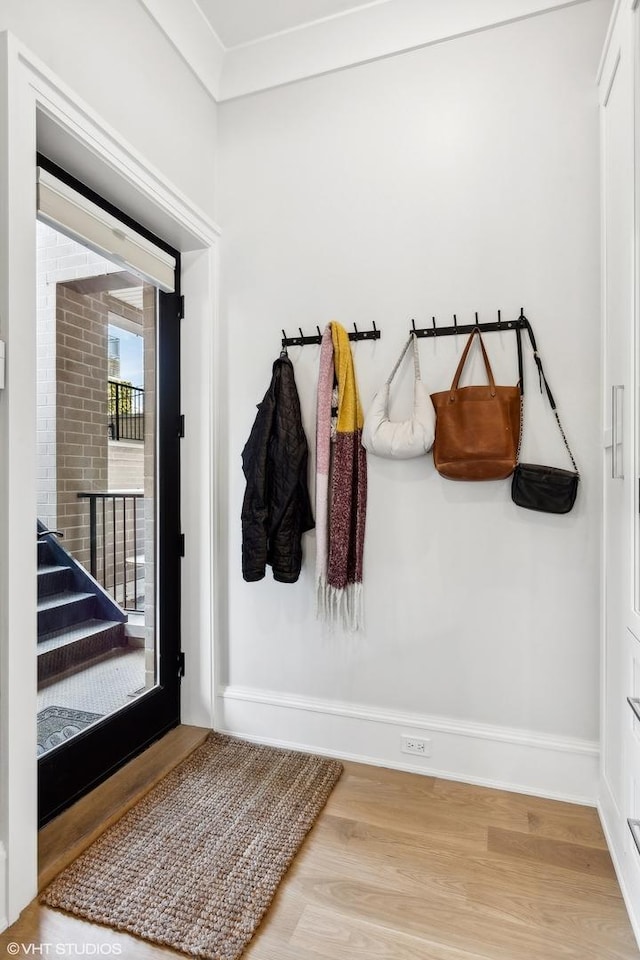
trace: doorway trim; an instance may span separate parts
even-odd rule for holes
[[[0,391],[0,601],[0,929],[14,922],[37,892],[36,626],[35,604],[24,604],[23,598],[36,595],[36,432],[25,430],[25,424],[35,423],[36,315],[35,190],[36,148],[102,193],[182,253],[182,285],[186,306],[182,330],[182,408],[186,424],[181,473],[182,489],[189,492],[180,505],[186,549],[182,567],[182,633],[187,669],[182,685],[182,722],[211,728],[214,724],[214,650],[222,618],[217,593],[220,493],[213,465],[219,440],[218,419],[221,370],[217,316],[219,228],[11,34],[0,32],[0,338],[6,342],[6,389]]]

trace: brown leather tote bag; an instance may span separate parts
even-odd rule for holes
[[[480,331],[476,328],[470,335],[457,368],[450,390],[431,394],[436,412],[436,427],[433,451],[435,467],[441,475],[449,479],[475,481],[503,479],[511,475],[515,467],[521,424],[521,394],[518,386],[496,386]],[[479,339],[489,383],[485,386],[468,386],[460,388],[458,384],[475,336]]]

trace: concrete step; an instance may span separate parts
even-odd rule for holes
[[[38,681],[46,680],[89,661],[117,647],[126,646],[126,641],[123,622],[107,621],[90,618],[66,629],[53,631],[39,638],[37,649],[38,659]]]
[[[37,557],[38,567],[42,564],[52,563],[52,552],[49,546],[48,538],[37,541]]]
[[[37,603],[38,643],[40,643],[43,635],[56,630],[60,630],[94,617],[95,611],[95,596],[91,593],[87,593],[65,590],[58,593],[43,597]]]
[[[38,599],[68,591],[72,584],[71,569],[65,566],[52,564],[38,565],[37,576]]]

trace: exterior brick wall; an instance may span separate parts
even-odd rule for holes
[[[57,435],[56,421],[56,283],[87,277],[118,272],[120,268],[43,223],[37,222],[36,236],[37,242],[37,458],[38,480],[38,517],[51,529],[57,529],[56,452]]]
[[[108,446],[107,425],[108,407],[107,384],[107,311],[100,299],[78,292],[69,284],[58,283],[56,319],[56,367],[57,525],[65,533],[65,546],[88,570],[90,561],[89,524],[89,502],[78,498],[78,492],[105,492],[108,488]]]
[[[147,517],[154,523],[153,501],[147,498],[145,470],[152,469],[154,460],[153,391],[148,403],[145,396],[145,425],[149,429],[135,469],[129,457],[129,468],[125,467],[126,458],[115,450],[119,445],[108,442],[108,324],[117,320],[116,309],[144,333],[144,312],[123,304],[121,309],[107,291],[91,293],[91,279],[58,284],[57,303],[57,480],[58,526],[64,532],[67,549],[90,570],[90,507],[88,499],[78,499],[78,492],[101,493],[135,490],[145,493],[144,499],[136,502],[135,513],[132,498],[96,502],[98,522],[96,532],[97,565],[95,574],[120,604],[125,602],[125,579],[128,599],[133,600],[135,593],[134,580],[142,575],[135,558],[147,555],[146,542],[149,535]],[[139,585],[146,597],[147,573]],[[153,554],[151,550],[149,575],[153,578]],[[155,331],[155,314],[153,310],[150,319]],[[126,469],[132,473],[128,479],[122,474]],[[156,290],[150,287],[154,299]]]

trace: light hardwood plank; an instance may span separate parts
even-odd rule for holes
[[[601,929],[598,937],[570,937],[565,931],[560,939],[555,929],[529,920],[504,916],[499,919],[480,904],[469,901],[462,904],[444,897],[397,892],[375,882],[353,881],[340,877],[307,875],[299,882],[300,893],[308,903],[352,920],[363,920],[386,929],[412,935],[432,943],[497,960],[624,960],[638,955],[627,951],[632,945],[624,934],[612,939]]]
[[[601,899],[597,904],[575,897],[565,899],[562,910],[558,910],[558,900],[551,897],[530,896],[519,891],[513,892],[491,888],[481,880],[465,886],[467,904],[493,919],[496,924],[500,924],[505,920],[524,924],[551,933],[556,943],[606,943],[612,956],[625,956],[629,943],[625,911],[621,904],[611,904]]]
[[[332,960],[338,957],[342,960],[425,960],[427,956],[431,960],[485,960],[486,955],[464,951],[395,930],[391,931],[384,927],[374,923],[346,917],[340,914],[314,907],[306,907],[290,941],[291,945],[298,949],[298,955],[311,956]]]
[[[578,804],[521,793],[512,792],[453,780],[435,778],[433,788],[433,796],[476,807],[486,801],[491,805],[503,803],[511,810],[540,811],[553,816],[571,815],[589,822],[599,819],[594,806]]]
[[[531,836],[511,830],[490,826],[488,830],[488,850],[506,854],[510,856],[536,860],[581,873],[586,873],[613,878],[615,874],[608,851],[593,847],[549,838],[545,836]]]
[[[589,810],[592,816],[588,817],[583,815],[577,816],[572,812],[560,812],[556,811],[552,814],[542,811],[528,811],[529,833],[607,850],[605,837],[598,817],[595,810]]]
[[[327,806],[327,814],[386,827],[401,826],[403,830],[430,837],[434,843],[443,836],[466,847],[472,843],[479,849],[486,849],[486,834],[488,822],[508,829],[528,831],[528,818],[526,809],[492,805],[485,800],[485,808],[471,804],[462,810],[461,805],[435,795],[421,784],[418,790],[410,790],[384,782],[378,783],[353,772],[347,767]],[[421,777],[414,775],[421,782]]]
[[[317,870],[329,871],[332,863],[340,862],[340,874],[351,878],[376,879],[384,878],[390,889],[409,889],[416,886],[425,893],[447,891],[448,897],[477,897],[477,890],[498,891],[498,897],[507,896],[512,892],[528,901],[530,910],[537,901],[542,909],[551,908],[560,918],[564,915],[555,909],[559,899],[570,909],[577,909],[589,915],[595,911],[618,922],[625,917],[616,878],[589,875],[581,876],[578,884],[574,874],[554,865],[538,862],[527,862],[493,853],[471,854],[452,844],[448,849],[441,841],[436,849],[427,838],[416,837],[398,830],[386,829],[328,816],[322,818],[292,867],[292,878]]]
[[[387,784],[396,789],[405,789],[415,796],[424,794],[431,795],[439,782],[435,777],[391,769],[383,767],[360,763],[353,761],[343,761],[344,771],[342,780],[352,777],[362,781],[367,781],[373,784]]]

